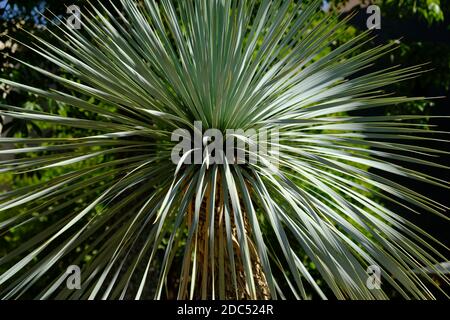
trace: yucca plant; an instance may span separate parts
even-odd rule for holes
[[[122,0],[108,8],[99,3],[84,11],[81,30],[70,29],[60,23],[52,44],[35,36],[30,48],[71,75],[63,77],[24,62],[27,66],[55,80],[70,91],[33,87],[3,79],[4,84],[83,111],[87,118],[74,118],[2,104],[1,116],[84,129],[86,135],[67,138],[2,137],[1,143],[9,145],[0,154],[16,154],[15,160],[1,160],[1,172],[33,172],[58,167],[69,168],[56,178],[1,194],[0,230],[23,226],[40,217],[57,216],[49,227],[0,259],[0,266],[8,266],[0,276],[0,295],[7,299],[22,297],[63,261],[82,266],[82,289],[72,291],[55,278],[35,293],[37,298],[77,299],[103,299],[141,298],[152,284],[155,299],[168,298],[171,290],[177,299],[264,299],[326,297],[333,295],[339,299],[387,299],[386,287],[405,298],[434,299],[433,292],[443,291],[435,280],[447,285],[449,279],[436,265],[446,260],[447,247],[385,205],[392,202],[410,211],[445,216],[446,207],[386,177],[384,172],[447,188],[448,182],[408,168],[408,163],[430,166],[440,166],[428,158],[445,152],[415,145],[415,141],[432,141],[429,128],[415,122],[421,116],[347,116],[349,112],[396,105],[423,98],[395,97],[383,91],[386,86],[418,75],[421,67],[393,68],[374,71],[369,68],[382,56],[394,49],[392,43],[360,52],[371,38],[369,30],[330,51],[330,46],[338,37],[348,20],[328,15],[315,25],[321,2],[230,0],[142,1]],[[172,132],[182,129],[194,135],[196,121],[202,121],[201,135],[209,129],[276,130],[278,138],[263,141],[267,148],[256,163],[214,163],[203,139],[201,164],[188,164],[185,160],[200,148],[193,146],[175,165],[171,160],[175,145]],[[367,285],[369,265],[381,268],[382,284],[380,290]],[[64,210],[74,203],[88,203],[78,211]],[[258,144],[252,138],[237,135],[247,145]],[[87,253],[93,253],[89,262],[83,260]]]

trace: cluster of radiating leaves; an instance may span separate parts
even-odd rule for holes
[[[83,30],[60,29],[62,35],[54,34],[57,44],[36,37],[31,49],[80,80],[74,81],[20,61],[79,94],[42,89],[2,79],[5,84],[98,115],[96,121],[1,105],[1,115],[19,119],[41,121],[86,130],[86,135],[69,138],[1,138],[0,143],[11,145],[0,154],[15,154],[15,159],[1,161],[1,173],[32,171],[69,166],[72,170],[53,179],[4,193],[0,197],[0,231],[27,223],[33,215],[49,216],[76,202],[89,200],[89,205],[78,211],[66,211],[50,227],[0,259],[0,265],[10,265],[9,269],[0,275],[1,295],[5,298],[19,298],[64,257],[86,242],[98,252],[82,270],[84,277],[82,290],[72,291],[61,287],[61,279],[56,279],[37,296],[41,298],[121,298],[130,295],[132,279],[138,278],[140,285],[132,294],[139,299],[150,277],[158,277],[155,298],[162,298],[170,269],[176,268],[179,276],[178,297],[197,298],[196,277],[200,265],[210,263],[212,286],[201,286],[201,297],[225,298],[225,264],[231,265],[233,286],[237,288],[234,254],[216,264],[213,251],[208,259],[197,261],[199,226],[207,207],[209,247],[237,254],[243,264],[249,297],[257,297],[251,250],[254,242],[272,298],[308,298],[310,288],[323,298],[325,294],[303,263],[303,251],[311,259],[327,286],[337,298],[387,299],[384,290],[371,290],[366,286],[368,265],[378,265],[382,269],[383,281],[404,297],[433,298],[430,287],[440,290],[423,267],[428,267],[446,284],[449,280],[435,265],[445,260],[446,248],[422,230],[372,199],[370,193],[403,206],[414,212],[434,213],[443,217],[444,207],[416,192],[366,169],[371,168],[447,188],[447,182],[407,168],[407,163],[438,166],[433,160],[441,151],[414,145],[414,141],[426,140],[430,130],[413,122],[421,116],[345,116],[346,112],[396,105],[418,98],[396,97],[383,93],[382,88],[417,75],[420,67],[369,71],[370,64],[393,49],[392,45],[379,46],[354,55],[370,38],[367,31],[323,55],[347,21],[330,16],[311,26],[322,1],[314,1],[307,6],[288,1],[200,1],[144,0],[142,6],[131,0],[122,0],[120,7],[110,12],[99,3],[83,15]],[[277,153],[269,153],[259,164],[237,165],[209,165],[207,157],[202,165],[175,165],[170,162],[171,132],[181,128],[192,130],[194,121],[202,121],[204,129],[278,129],[280,136]],[[214,216],[218,211],[224,219],[225,236],[216,244]],[[182,267],[173,266],[174,258],[182,250]],[[151,273],[155,260],[159,260],[161,267],[156,274]],[[279,168],[264,164],[279,157]],[[80,264],[86,253],[81,253],[72,264]],[[392,163],[392,159],[404,161],[404,166]]]

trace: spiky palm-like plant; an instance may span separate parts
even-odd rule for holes
[[[449,280],[435,265],[446,260],[439,243],[412,223],[376,201],[372,195],[414,210],[442,215],[445,207],[367,168],[372,168],[447,188],[447,182],[393,163],[390,159],[430,166],[438,165],[422,158],[440,151],[414,145],[415,140],[426,140],[430,132],[411,122],[399,122],[419,118],[412,116],[344,116],[347,112],[397,104],[415,100],[384,94],[381,88],[418,74],[419,67],[367,71],[371,64],[394,47],[390,44],[354,54],[370,37],[367,31],[331,51],[326,51],[346,22],[330,16],[313,27],[321,0],[304,5],[291,1],[151,0],[141,1],[122,0],[119,8],[110,12],[100,4],[84,13],[81,31],[60,27],[60,33],[54,35],[57,45],[37,38],[31,48],[78,80],[52,74],[33,65],[29,66],[79,94],[36,88],[2,79],[8,85],[85,111],[96,119],[78,119],[3,105],[1,115],[21,119],[42,121],[86,130],[86,135],[69,138],[1,138],[1,143],[11,145],[0,154],[30,155],[2,161],[1,172],[21,172],[68,166],[70,170],[54,179],[1,194],[1,231],[33,221],[32,216],[58,216],[52,225],[0,259],[0,265],[9,266],[0,276],[1,297],[20,298],[64,258],[83,266],[81,290],[68,290],[56,278],[36,296],[40,298],[141,298],[151,279],[156,279],[154,298],[167,298],[167,286],[176,290],[176,298],[309,298],[312,292],[325,299],[328,291],[340,299],[386,299],[385,286],[408,298],[434,298],[430,288],[440,289],[422,268],[430,267],[445,284]],[[172,133],[179,128],[194,132],[194,121],[201,121],[204,129],[278,130],[278,143],[268,139],[269,149],[256,164],[210,164],[211,154],[206,153],[201,164],[171,163]],[[379,291],[367,286],[367,266],[380,266],[383,284]],[[89,263],[82,263],[86,250],[76,251],[86,245],[96,252]],[[88,203],[83,209],[73,212],[64,210],[72,203]],[[315,264],[314,274],[305,262]],[[278,166],[271,165],[273,158],[278,158]]]

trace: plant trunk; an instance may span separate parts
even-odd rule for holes
[[[245,220],[246,235],[249,246],[252,265],[252,270],[254,278],[257,297],[252,297],[248,287],[243,263],[241,257],[240,244],[238,240],[236,226],[232,222],[233,248],[237,288],[234,287],[231,260],[228,252],[224,252],[222,260],[220,256],[219,249],[220,237],[224,237],[222,241],[226,241],[225,228],[220,228],[217,226],[224,226],[225,222],[218,219],[215,227],[214,242],[215,246],[214,251],[214,259],[215,275],[218,281],[215,281],[216,299],[218,298],[219,279],[218,270],[218,264],[223,262],[224,270],[224,276],[223,283],[225,290],[225,299],[240,300],[249,300],[254,298],[264,300],[270,299],[270,294],[268,286],[256,248],[251,238],[250,230],[247,219]],[[209,259],[211,254],[209,246],[209,223],[203,219],[199,225],[199,233],[198,244],[200,249],[197,253],[197,261],[199,261],[199,269],[200,273],[199,282],[199,290],[204,286],[208,286],[208,295],[200,295],[199,298],[204,299],[208,299],[213,298],[210,296],[212,289],[212,264]],[[221,236],[219,232],[223,233]]]
[[[251,295],[241,255],[241,249],[233,213],[229,213],[230,226],[233,246],[233,252],[229,253],[227,242],[226,222],[221,197],[217,193],[216,198],[216,205],[214,209],[214,227],[210,228],[211,213],[208,209],[209,198],[204,199],[200,212],[197,231],[193,241],[196,245],[197,249],[195,253],[196,272],[192,275],[192,265],[189,277],[192,283],[193,277],[195,282],[193,297],[189,295],[189,289],[186,285],[182,298],[205,299],[250,300],[256,299],[261,300],[270,300],[270,292],[255,244],[252,239],[251,230],[248,219],[244,213],[245,234],[249,247],[251,263],[256,292],[256,296]],[[188,227],[192,225],[194,210],[194,203],[192,202],[188,211]],[[213,236],[213,249],[210,244]],[[222,190],[218,185],[217,190]],[[234,260],[234,266],[232,262],[232,256]],[[212,231],[214,235],[210,236]]]

